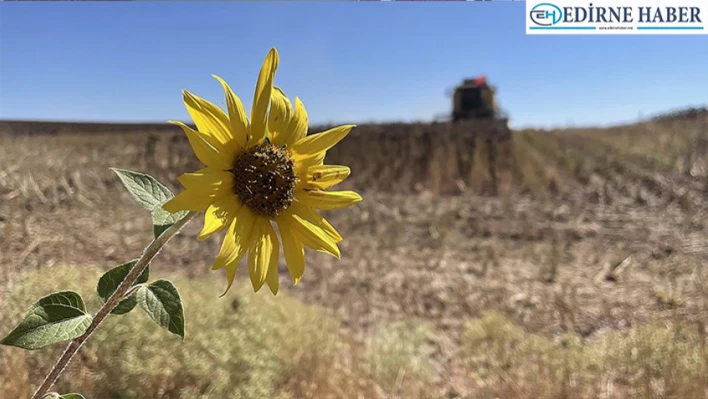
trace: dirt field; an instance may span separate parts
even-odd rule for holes
[[[286,294],[329,309],[357,341],[366,341],[383,324],[414,318],[429,321],[436,327],[434,360],[442,378],[438,385],[450,398],[474,391],[480,384],[461,363],[460,339],[465,323],[489,310],[498,310],[527,332],[554,339],[569,332],[583,340],[657,321],[700,328],[705,351],[705,324],[708,316],[708,115],[705,109],[615,128],[514,132],[512,140],[500,145],[494,166],[487,165],[485,142],[475,139],[473,124],[392,125],[361,126],[327,155],[326,163],[350,165],[353,173],[345,185],[361,192],[365,200],[356,207],[326,215],[343,236],[341,262],[313,252],[308,257],[308,270],[299,286],[285,289]],[[117,167],[148,172],[177,191],[176,176],[199,167],[184,137],[173,129],[148,126],[130,128],[65,126],[0,122],[0,280],[5,291],[11,291],[22,271],[64,265],[109,267],[137,255],[151,238],[150,220],[130,198],[108,167]],[[220,236],[199,244],[194,238],[202,223],[196,221],[160,256],[159,269],[175,269],[191,277],[206,275],[220,243]],[[282,285],[291,285],[285,266],[281,265]],[[247,284],[248,279],[242,274],[237,284]]]

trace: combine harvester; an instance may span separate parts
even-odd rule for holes
[[[496,87],[489,85],[485,76],[480,76],[473,79],[465,79],[461,85],[455,88],[453,96],[452,113],[451,117],[453,122],[457,122],[465,120],[473,120],[481,122],[480,127],[484,126],[485,130],[479,133],[496,135],[500,136],[498,141],[509,140],[512,132],[508,126],[508,117],[499,109],[496,97]]]
[[[474,137],[473,144],[480,140],[485,140],[488,170],[492,185],[492,189],[496,195],[497,187],[497,155],[501,143],[511,141],[511,130],[508,125],[508,116],[499,109],[496,97],[496,88],[488,83],[486,77],[482,75],[472,79],[465,79],[461,85],[455,88],[452,98],[452,112],[451,119],[454,124],[464,122]],[[471,148],[473,154],[476,148]]]

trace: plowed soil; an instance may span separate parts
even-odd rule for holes
[[[418,316],[457,336],[463,321],[490,309],[500,309],[530,331],[552,335],[571,330],[586,338],[607,330],[621,330],[644,321],[678,317],[687,321],[708,317],[708,142],[708,113],[701,111],[605,129],[574,129],[551,131],[514,131],[512,139],[499,144],[494,165],[487,164],[487,146],[474,123],[361,126],[327,155],[326,163],[350,165],[353,176],[342,186],[360,191],[366,200],[353,208],[325,214],[344,237],[341,262],[314,252],[308,255],[308,270],[299,286],[292,288],[285,266],[281,265],[281,283],[289,294],[331,309],[354,335],[362,340],[381,323]],[[120,127],[9,123],[0,125],[0,261],[0,281],[10,290],[19,270],[64,264],[112,266],[138,254],[151,238],[150,218],[130,198],[108,167],[118,167],[151,173],[176,191],[176,176],[200,167],[180,132],[156,126]],[[199,244],[194,238],[202,223],[196,222],[174,241],[160,259],[158,268],[177,269],[193,276],[210,273],[209,266],[220,244],[220,236]],[[441,337],[438,357],[442,368],[454,368],[455,344]],[[240,284],[249,284],[241,273]]]

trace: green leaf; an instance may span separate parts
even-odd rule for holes
[[[161,206],[156,208],[152,212],[154,235],[155,238],[159,237],[160,235],[172,225],[187,215],[188,211],[180,211],[176,213],[170,213],[165,210]]]
[[[104,304],[115,291],[121,283],[126,277],[137,261],[136,259],[111,269],[105,273],[99,280],[97,287],[97,294]],[[134,293],[124,299],[113,309],[112,314],[124,314],[130,312],[137,304],[137,295]],[[141,274],[133,285],[142,284],[148,281],[149,275],[149,265]]]
[[[116,173],[135,200],[146,209],[151,211],[156,207],[174,196],[171,191],[151,176],[147,174],[120,169],[111,168]]]
[[[82,297],[74,291],[60,291],[41,298],[30,307],[23,321],[6,337],[0,341],[1,344],[32,350],[40,349],[55,343],[71,340],[82,335],[91,324],[92,318],[87,312]]]
[[[174,223],[184,217],[189,212],[181,211],[173,214],[163,209],[162,205],[175,196],[168,188],[151,176],[147,174],[120,169],[111,168],[118,176],[133,197],[141,206],[151,212],[154,226],[154,236],[157,237]]]
[[[138,291],[138,301],[140,305],[151,318],[159,325],[172,333],[184,338],[184,314],[181,299],[177,290],[173,283],[167,280],[158,280],[148,285],[142,286]]]

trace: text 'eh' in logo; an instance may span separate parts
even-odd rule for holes
[[[549,3],[541,3],[532,8],[530,15],[531,20],[537,25],[542,26],[551,26],[556,24],[561,21],[562,17],[562,10],[557,6],[553,4]]]
[[[526,0],[527,13],[526,24],[527,34],[686,34],[708,34],[708,0],[603,0],[589,2],[585,0],[558,0],[553,3],[540,1]]]

